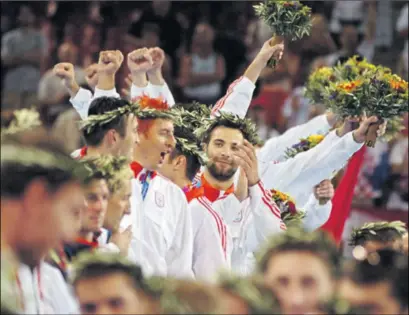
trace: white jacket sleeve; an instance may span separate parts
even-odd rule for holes
[[[217,275],[220,270],[228,268],[226,256],[227,228],[223,222],[219,214],[213,209],[211,204],[200,198],[190,201],[188,208],[192,216],[193,238],[194,238],[193,251],[193,271],[196,279],[200,280],[213,282],[217,280]]]
[[[268,140],[260,150],[258,151],[257,156],[259,161],[263,162],[284,161],[285,159],[285,153],[286,149],[298,143],[301,139],[309,136],[313,134],[327,134],[331,127],[328,123],[328,121],[325,114],[314,118],[304,124],[291,128],[281,135],[277,137],[274,137]]]
[[[119,98],[121,96],[117,92],[115,88],[111,90],[102,90],[95,87],[94,95],[88,90],[81,88],[74,97],[70,99],[70,103],[72,104],[74,108],[79,114],[82,119],[86,119],[88,116],[88,111],[91,104],[93,100],[97,98],[102,96]]]
[[[193,235],[191,215],[188,211],[188,205],[185,197],[180,190],[181,196],[182,197],[173,199],[178,203],[171,206],[181,209],[178,213],[179,217],[177,219],[177,225],[175,229],[175,235],[165,258],[168,271],[168,276],[172,276],[180,278],[193,278],[192,264],[193,254]]]
[[[244,76],[241,76],[229,86],[227,92],[213,107],[212,111],[212,115],[216,116],[219,111],[222,111],[238,115],[239,117],[244,118],[246,115],[252,99],[255,85],[251,80]]]
[[[312,191],[313,187],[325,179],[331,178],[334,170],[340,169],[351,156],[362,147],[362,143],[356,143],[353,137],[353,133],[351,132],[339,139],[331,146],[326,146],[322,143],[311,149],[305,152],[300,153],[293,158],[280,163],[259,163],[259,170],[261,179],[268,190],[273,188],[291,195],[297,203],[297,195],[306,193],[305,191]]]
[[[74,97],[70,98],[70,102],[78,113],[82,119],[86,119],[88,116],[88,111],[92,97],[92,92],[86,89],[82,88],[80,88],[76,95]]]
[[[302,219],[303,228],[307,231],[313,231],[319,228],[327,222],[330,216],[332,208],[332,202],[330,201],[324,205],[320,205],[318,200],[315,197],[312,193],[308,201],[302,208],[306,213],[306,216]]]
[[[249,188],[250,206],[250,214],[252,222],[249,225],[246,238],[246,244],[245,246],[248,252],[255,252],[265,240],[273,234],[286,230],[286,226],[282,220],[280,210],[275,203],[270,192],[265,189],[261,181],[256,185]]]
[[[137,98],[145,94],[146,95],[153,98],[159,97],[163,97],[166,100],[170,107],[172,107],[175,103],[175,101],[171,92],[166,82],[162,85],[154,85],[149,82],[148,81],[148,85],[144,87],[139,87],[133,84],[131,86],[131,91],[130,95],[131,99]]]

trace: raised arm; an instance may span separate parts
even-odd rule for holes
[[[262,162],[285,161],[285,150],[299,142],[301,138],[305,138],[313,134],[327,134],[336,121],[335,115],[331,113],[327,113],[327,114],[315,117],[306,123],[289,129],[280,136],[269,139],[257,153],[258,160]]]
[[[130,98],[133,99],[139,97],[144,94],[148,95],[151,97],[163,97],[171,107],[175,104],[173,96],[163,77],[162,70],[165,59],[164,51],[158,47],[149,49],[145,48],[135,50],[128,55],[128,66],[131,73],[132,81]]]
[[[269,59],[273,56],[279,60],[282,56],[284,48],[283,44],[272,46],[270,46],[270,39],[264,43],[264,44],[260,51],[242,76],[232,83],[229,87],[226,94],[215,104],[212,110],[212,115],[216,115],[220,111],[230,112],[244,118],[246,115],[252,99],[256,81],[257,81],[262,71],[266,66]]]
[[[370,124],[377,121],[377,117],[370,117],[363,120],[358,129],[351,132],[340,138],[331,146],[327,147],[323,147],[322,143],[311,149],[305,152],[300,153],[293,158],[279,164],[269,163],[260,164],[259,170],[261,178],[268,189],[273,188],[289,193],[297,202],[297,196],[304,194],[306,189],[311,189],[323,180],[331,178],[334,171],[341,168],[352,155],[362,147]]]

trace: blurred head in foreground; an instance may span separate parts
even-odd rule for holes
[[[34,266],[53,248],[64,240],[72,238],[76,233],[75,223],[80,212],[84,205],[84,196],[82,186],[82,166],[70,157],[61,143],[56,140],[43,129],[39,128],[2,137],[1,150],[1,231],[2,241],[13,249],[21,261],[27,265]]]
[[[339,258],[338,251],[335,245],[324,232],[305,232],[298,228],[290,228],[286,232],[271,238],[260,252],[258,256],[258,269],[262,274],[266,284],[277,296],[280,303],[281,309],[284,314],[301,314],[317,312],[319,305],[331,298],[335,289],[339,266]]]
[[[351,262],[345,266],[344,271],[339,287],[339,296],[349,302],[351,305],[360,309],[366,314],[407,314],[408,310],[408,266],[407,257],[403,254],[390,249],[383,249],[376,252],[368,253],[366,257],[360,260],[356,260]]]
[[[118,254],[108,253],[87,253],[80,254],[74,264],[73,283],[74,290],[79,302],[81,314],[159,314],[156,302],[145,283],[141,268]]]

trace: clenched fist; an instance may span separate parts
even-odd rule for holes
[[[124,58],[122,53],[118,50],[114,51],[101,51],[99,55],[98,68],[98,73],[101,74],[109,75],[113,75],[117,72],[120,67],[122,63]]]
[[[164,51],[160,48],[159,47],[149,48],[149,53],[151,57],[152,61],[152,69],[150,70],[156,70],[161,69],[164,63],[165,59],[165,55]]]
[[[146,72],[151,70],[153,66],[153,62],[152,57],[150,53],[150,50],[146,48],[141,48],[143,49],[139,49],[135,50],[128,54],[127,61],[129,69],[132,75],[134,75],[138,74],[142,72],[146,73]]]
[[[315,186],[314,189],[314,194],[316,199],[320,201],[320,204],[324,204],[331,200],[333,198],[335,191],[333,186],[330,180],[325,180],[320,183],[320,184]],[[322,203],[321,201],[325,201],[325,203]]]
[[[88,85],[90,87],[94,90],[98,82],[98,64],[94,63],[86,68],[85,71],[85,78]]]
[[[68,90],[71,96],[75,95],[78,91],[79,87],[75,80],[75,76],[74,67],[71,63],[59,63],[54,66],[53,71],[54,75],[55,75],[60,78],[65,86]]]

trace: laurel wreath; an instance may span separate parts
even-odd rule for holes
[[[372,236],[376,236],[378,232],[386,229],[390,229],[395,230],[398,234],[403,236],[407,231],[406,227],[404,222],[400,221],[394,221],[390,222],[386,221],[380,221],[382,222],[377,222],[365,223],[362,227],[354,229],[353,230],[350,237],[349,244],[351,246],[355,246],[359,244],[359,240],[363,238],[369,238]]]
[[[244,138],[248,141],[253,145],[257,145],[261,143],[255,124],[249,119],[241,118],[237,115],[221,111],[218,116],[206,118],[203,117],[201,127],[195,130],[195,135],[202,141],[214,128],[216,126],[220,124],[229,124],[232,128],[240,130],[243,134]]]
[[[8,135],[31,129],[42,125],[40,115],[36,109],[32,108],[30,109],[25,109],[15,110],[13,113],[13,118],[8,126],[4,128],[2,128],[1,133],[3,135]]]

